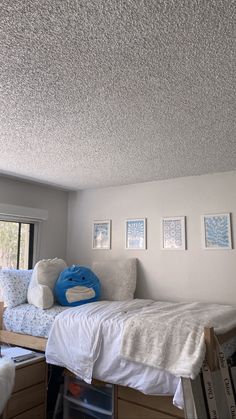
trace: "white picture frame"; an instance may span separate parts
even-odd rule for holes
[[[94,222],[93,220],[92,237],[92,249],[97,250],[107,250],[111,249],[111,220],[95,220]]]
[[[161,250],[186,250],[186,216],[175,216],[171,217],[161,217]]]
[[[125,249],[130,250],[145,250],[147,246],[146,239],[146,218],[130,218],[125,221]]]
[[[232,249],[231,223],[231,213],[220,213],[218,214],[208,214],[202,215],[201,219],[202,231],[202,248],[205,250],[228,250]]]

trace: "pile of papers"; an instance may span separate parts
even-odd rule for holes
[[[1,357],[14,360],[14,362],[19,362],[27,360],[36,356],[36,353],[30,350],[29,350],[19,347],[2,346],[1,348],[1,352],[0,353]]]

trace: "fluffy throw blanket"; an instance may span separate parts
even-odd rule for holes
[[[176,376],[195,378],[199,372],[205,355],[205,348],[203,331],[205,326],[214,327],[216,334],[224,333],[236,326],[236,306],[231,306],[214,304],[194,303],[181,303],[153,302],[142,308],[139,313],[136,313],[125,322],[121,347],[121,356],[127,359],[141,363],[160,369],[164,369]]]
[[[13,361],[8,359],[0,358],[0,414],[1,414],[9,397],[13,388],[15,375],[15,367]]]

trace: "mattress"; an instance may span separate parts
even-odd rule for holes
[[[44,310],[36,307],[30,304],[22,304],[13,308],[5,308],[3,316],[3,325],[6,330],[18,333],[27,334],[38,337],[42,337],[47,338],[52,325],[56,316],[68,308],[58,305],[54,305],[52,308]]]
[[[110,319],[104,318],[103,326],[105,330],[101,344],[101,350],[100,355],[95,361],[93,367],[93,377],[108,382],[127,386],[141,391],[146,394],[170,394],[174,395],[173,401],[176,406],[183,407],[183,399],[181,383],[180,379],[165,371],[126,360],[120,357],[120,345],[123,328],[123,317],[118,310],[117,314]],[[74,316],[78,311],[85,311],[84,324],[88,321],[88,311],[97,306],[101,307],[112,303],[105,302],[86,304],[82,310],[79,307],[71,309],[57,305],[49,309],[43,310],[29,304],[23,304],[13,308],[6,308],[4,312],[3,319],[4,328],[9,331],[41,337],[48,337],[54,323],[55,317],[66,310],[65,319],[68,317],[67,330],[73,329],[71,322]],[[69,348],[69,360],[73,359],[72,352],[72,346],[67,343],[71,338],[63,343],[65,336],[61,336],[60,341],[60,345],[56,345],[56,350],[51,349],[47,355],[47,361],[50,363],[63,366],[71,370],[84,379],[84,377],[68,365],[64,358],[65,347]],[[236,349],[236,343],[235,339],[229,342],[225,345],[224,350],[229,357]],[[113,303],[114,304],[128,304],[125,302]],[[75,335],[78,335],[78,328],[76,328]],[[73,365],[78,365],[78,362],[73,362]],[[135,304],[135,300],[131,304]]]

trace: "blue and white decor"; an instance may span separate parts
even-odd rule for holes
[[[142,249],[146,249],[146,219],[144,218],[142,219],[130,219],[126,220],[125,225],[125,248],[128,249],[134,249],[138,250]]]
[[[92,248],[95,249],[110,249],[111,247],[110,232],[111,224],[111,220],[103,220],[101,221],[94,221],[93,224],[92,244]]]
[[[161,246],[162,250],[186,250],[185,223],[185,216],[180,216],[178,217],[166,217],[161,219]]]
[[[211,214],[202,216],[203,246],[204,249],[232,249],[231,230],[230,217],[230,213],[226,213],[222,214]]]

